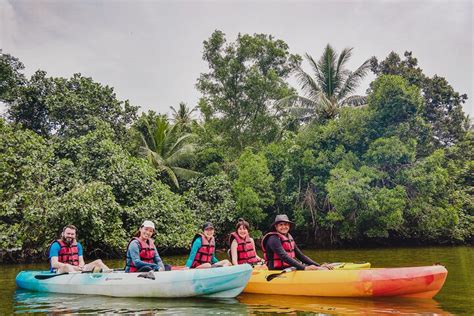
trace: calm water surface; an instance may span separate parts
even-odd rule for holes
[[[453,314],[474,315],[474,276],[474,247],[429,247],[423,248],[360,249],[352,250],[308,250],[304,252],[319,262],[370,261],[373,267],[396,267],[429,265],[438,262],[446,266],[449,272],[447,280],[442,290],[433,300],[399,299],[358,299],[295,297],[243,294],[235,299],[218,300],[204,299],[130,299],[80,295],[70,295],[33,292],[16,289],[15,276],[20,270],[48,270],[48,264],[8,265],[0,265],[0,315],[7,315],[17,313],[29,314],[33,313],[53,315],[66,313],[83,314],[125,314],[152,315],[157,314],[172,315],[200,315],[204,314],[219,315],[310,315],[314,314],[323,315],[349,314],[382,315],[416,314],[423,315],[446,315]],[[183,265],[186,258],[182,256],[168,257],[164,256],[165,262],[178,265]],[[123,262],[118,260],[105,261],[111,267],[116,268],[123,267]]]

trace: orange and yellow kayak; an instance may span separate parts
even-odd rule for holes
[[[254,269],[247,285],[243,291],[246,293],[291,295],[330,297],[387,297],[392,296],[422,298],[432,298],[440,291],[447,277],[447,271],[445,267],[438,265],[430,266],[398,268],[354,269],[317,270],[313,271],[294,271],[278,274],[282,271],[259,270]],[[274,277],[269,278],[270,274]]]

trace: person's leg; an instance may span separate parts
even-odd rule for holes
[[[211,268],[211,264],[209,263],[206,263],[202,264],[195,268],[198,269],[204,269]]]
[[[218,264],[222,266],[232,266],[232,264],[229,260],[225,259],[220,261],[216,264]]]
[[[61,273],[72,272],[76,272],[76,271],[73,266],[69,265],[62,265],[59,269],[58,268],[56,273],[60,274]]]
[[[268,270],[268,267],[264,264],[262,265],[255,265],[254,264],[253,269],[262,270]]]
[[[91,271],[95,269],[93,268],[96,268],[103,271],[108,271],[112,270],[110,269],[103,263],[101,259],[98,259],[89,263],[84,266],[83,271]]]
[[[219,267],[232,266],[231,262],[229,260],[225,259],[220,261],[219,261],[213,264],[212,263],[212,267]]]
[[[151,268],[153,267],[148,266],[144,266],[140,268],[140,270],[139,268],[137,272],[146,272],[154,270]]]

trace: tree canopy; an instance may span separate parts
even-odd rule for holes
[[[468,102],[467,96],[456,91],[444,77],[427,77],[410,52],[405,53],[404,59],[393,52],[381,61],[372,58],[369,65],[376,76],[362,99],[367,106],[345,106],[357,99],[351,95],[368,68],[367,61],[354,71],[345,69],[353,49],[345,49],[338,55],[329,44],[318,62],[306,55],[312,66],[312,76],[302,70],[300,57],[282,40],[266,34],[239,34],[234,42],[228,42],[223,32],[217,30],[204,42],[203,55],[209,69],[199,75],[196,86],[202,97],[197,104],[172,107],[171,117],[151,111],[138,115],[138,107],[117,98],[113,88],[76,73],[70,78],[52,78],[39,69],[28,79],[24,74],[24,64],[9,54],[0,54],[0,100],[8,109],[0,121],[0,261],[40,259],[65,224],[77,225],[86,256],[123,256],[127,242],[145,218],[154,221],[157,228],[156,241],[160,249],[187,249],[203,221],[213,221],[216,228],[219,246],[224,245],[238,218],[243,217],[251,223],[253,237],[261,237],[276,214],[286,213],[297,224],[293,233],[300,242],[321,246],[339,246],[385,244],[472,244],[474,228],[473,178],[474,135],[462,106]],[[298,73],[313,110],[320,113],[322,99],[338,110],[307,121],[303,128],[289,116],[282,120],[284,109],[277,101],[294,98],[297,90],[290,84],[291,73]]]

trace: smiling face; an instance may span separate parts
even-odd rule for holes
[[[72,244],[76,238],[76,230],[68,227],[63,231],[62,236],[63,241],[67,243],[68,244]]]
[[[240,225],[237,230],[238,235],[242,238],[247,238],[245,237],[249,235],[248,230],[244,225]]]
[[[207,239],[211,239],[214,235],[214,228],[210,227],[208,229],[207,227],[204,231],[204,235],[205,235]]]
[[[286,222],[280,222],[276,224],[275,223],[275,227],[277,231],[278,232],[282,234],[287,234],[289,232],[290,228],[290,223]]]
[[[140,230],[140,238],[146,240],[152,237],[153,233],[154,233],[154,229],[149,227],[141,227]]]

